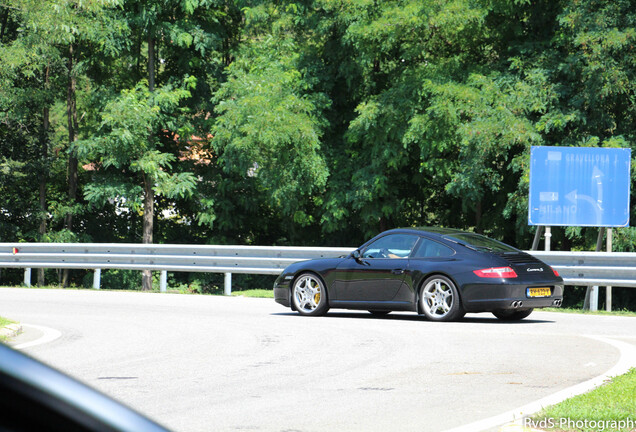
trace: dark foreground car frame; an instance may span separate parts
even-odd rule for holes
[[[98,431],[121,432],[168,432],[168,430],[146,417],[66,375],[28,356],[0,343],[0,431],[7,432],[56,431],[63,432],[94,432]]]
[[[505,244],[478,234],[443,228],[404,228],[384,232],[373,238],[346,257],[298,262],[287,267],[274,283],[275,301],[304,315],[322,315],[332,308],[367,310],[376,315],[383,315],[393,311],[411,311],[423,314],[430,320],[441,321],[457,320],[469,312],[491,312],[502,320],[517,320],[525,318],[536,308],[560,307],[563,296],[563,280],[551,267],[529,254]]]

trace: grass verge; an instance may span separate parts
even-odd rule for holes
[[[6,326],[10,324],[14,324],[15,322],[5,318],[1,317],[0,318],[0,328],[4,328]]]
[[[5,318],[4,317],[0,317],[0,330],[7,326],[11,324],[15,324],[15,322]],[[8,340],[9,339],[1,334],[0,335],[0,341],[6,343]]]
[[[249,289],[251,290],[233,291],[232,294],[234,296],[252,297],[259,298],[274,298],[274,294],[272,289]]]
[[[602,310],[596,311],[592,311],[580,309],[570,308],[544,308],[539,311],[557,312],[577,314],[596,315],[617,316],[636,317],[636,312],[624,310],[612,311],[606,311]]]
[[[632,368],[628,373],[614,378],[610,381],[588,393],[579,395],[547,408],[532,417],[533,424],[543,429],[551,431],[603,432],[627,432],[636,430],[636,369]]]

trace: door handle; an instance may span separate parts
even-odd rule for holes
[[[404,273],[406,271],[403,269],[393,269],[391,272],[392,274],[399,275]]]

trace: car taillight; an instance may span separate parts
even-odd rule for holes
[[[553,272],[555,276],[560,277],[560,273],[559,275],[558,271],[551,267]]]
[[[490,268],[473,271],[478,276],[484,278],[516,278],[517,274],[512,268],[508,267],[500,267],[496,268]]]

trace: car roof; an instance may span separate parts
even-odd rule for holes
[[[419,234],[429,234],[435,237],[440,237],[451,234],[467,233],[469,232],[456,229],[439,227],[410,227],[406,228],[399,228],[387,231],[387,232],[399,232]]]

